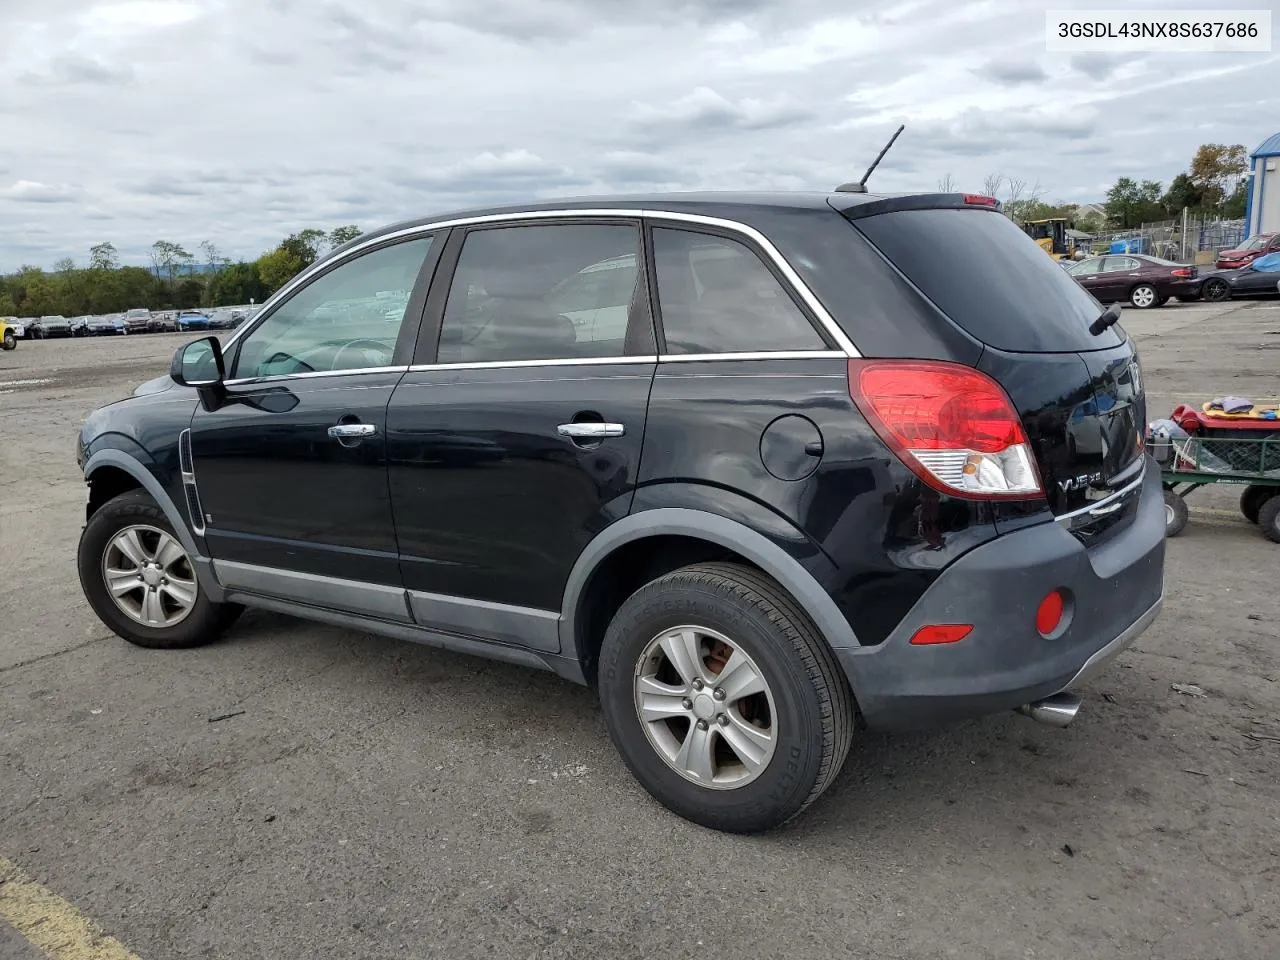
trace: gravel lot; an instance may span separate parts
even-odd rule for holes
[[[688,957],[1049,958],[1271,959],[1280,956],[1280,551],[1237,514],[1232,487],[1209,488],[1192,499],[1192,525],[1169,545],[1167,606],[1157,624],[1088,689],[1078,722],[1061,731],[1009,714],[921,736],[861,735],[839,782],[799,822],[763,838],[728,837],[696,828],[663,811],[631,781],[609,744],[592,694],[548,675],[265,614],[248,613],[223,643],[193,651],[145,652],[110,635],[82,600],[73,560],[86,495],[74,461],[74,438],[85,412],[164,372],[179,335],[23,343],[0,362],[0,850],[146,960],[167,958]],[[1230,393],[1261,398],[1280,394],[1280,305],[1241,303],[1126,312],[1125,325],[1140,343],[1153,417],[1179,401]],[[38,955],[0,920],[0,957],[27,960]],[[1175,693],[1171,683],[1198,684],[1205,697]]]

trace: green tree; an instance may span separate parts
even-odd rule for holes
[[[352,240],[362,235],[362,231],[355,224],[335,228],[329,233],[328,240],[331,249],[335,249]]]
[[[173,295],[173,304],[176,309],[189,309],[199,306],[203,291],[203,287],[199,280],[192,277],[187,277],[178,282],[174,288]]]
[[[204,302],[205,306],[225,306],[246,304],[252,301],[259,302],[265,299],[266,292],[259,274],[258,264],[240,261],[229,265],[210,278],[205,289]]]
[[[283,242],[278,248],[261,256],[256,263],[257,271],[266,293],[273,293],[304,269],[307,264]]]
[[[119,258],[116,248],[109,242],[103,242],[90,247],[90,268],[100,270],[112,270],[119,267]]]
[[[1247,170],[1246,150],[1242,144],[1230,145],[1212,143],[1199,146],[1192,159],[1188,173],[1191,181],[1201,191],[1202,205],[1207,209],[1218,213],[1228,197],[1232,196]]]
[[[174,282],[175,274],[180,266],[192,263],[194,259],[191,254],[180,245],[169,241],[159,240],[153,244],[151,255],[152,263],[158,276],[163,272],[171,287]]]
[[[1159,220],[1164,216],[1164,210],[1160,203],[1163,188],[1159,182],[1148,180],[1139,183],[1128,177],[1122,177],[1106,192],[1106,205],[1107,218],[1110,224],[1121,229],[1134,229],[1143,223]]]
[[[1171,217],[1179,216],[1183,209],[1199,210],[1202,200],[1202,192],[1200,187],[1195,184],[1187,173],[1181,173],[1174,177],[1160,202],[1166,213]]]
[[[323,247],[327,241],[327,236],[323,231],[313,228],[308,228],[287,237],[281,242],[278,249],[285,251],[299,262],[302,269],[314,263],[323,251]]]

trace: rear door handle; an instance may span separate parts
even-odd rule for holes
[[[343,423],[329,427],[327,432],[330,438],[342,440],[366,438],[376,435],[377,429],[375,424],[355,423]]]
[[[625,428],[623,424],[602,422],[573,422],[557,426],[557,433],[562,436],[574,439],[586,439],[591,440],[615,437],[621,437],[625,435]]]

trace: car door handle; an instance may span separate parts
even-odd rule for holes
[[[376,435],[377,429],[375,424],[355,423],[343,423],[328,427],[329,438],[340,440],[366,438]]]
[[[557,427],[557,433],[561,436],[577,439],[600,439],[614,437],[621,437],[625,435],[625,429],[624,424],[590,421],[561,424]]]

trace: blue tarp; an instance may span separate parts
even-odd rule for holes
[[[1259,272],[1270,273],[1280,272],[1280,252],[1265,255],[1255,260],[1252,265],[1254,270]]]

